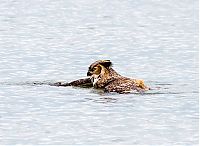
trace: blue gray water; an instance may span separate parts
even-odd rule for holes
[[[198,123],[199,119],[198,88],[198,0],[127,0],[123,1],[117,0],[110,1],[104,0],[54,0],[1,0],[0,7],[0,133],[0,144],[36,144],[115,144],[182,145],[198,145]],[[105,94],[101,90],[66,87],[56,87],[45,85],[32,85],[34,81],[42,82],[69,81],[85,77],[89,65],[97,59],[110,59],[114,64],[113,68],[123,75],[130,77],[144,79],[147,85],[155,89],[145,94]]]

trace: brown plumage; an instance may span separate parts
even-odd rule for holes
[[[128,77],[124,77],[119,74],[112,68],[112,64],[110,60],[98,60],[90,65],[87,75],[90,76],[92,82],[94,87],[97,88],[101,88],[105,90],[107,92],[130,93],[129,92],[135,91],[142,92],[150,89],[146,86],[145,85],[143,80],[127,78]]]
[[[90,87],[94,86],[93,87],[98,89],[102,89],[106,92],[128,93],[129,93],[133,91],[143,92],[149,90],[149,89],[150,88],[145,85],[143,80],[137,79],[133,79],[126,77],[124,77],[119,74],[112,68],[112,64],[110,60],[98,60],[90,65],[87,74],[88,78],[76,80],[69,83],[65,83],[59,82],[55,83],[56,86],[77,86],[86,87],[84,86]]]

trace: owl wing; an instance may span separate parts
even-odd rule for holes
[[[57,82],[51,85],[54,86],[71,86],[86,87],[92,87],[93,86],[91,81],[90,78],[86,78],[84,79],[80,79],[67,83],[69,82],[65,83],[67,82]]]

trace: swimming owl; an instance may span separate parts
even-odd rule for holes
[[[78,86],[85,87],[83,86],[92,87],[92,86],[97,89],[102,89],[106,92],[128,93],[129,93],[133,91],[142,92],[149,90],[150,88],[145,85],[143,80],[138,79],[134,79],[122,76],[115,71],[112,67],[112,62],[109,60],[100,60],[96,61],[89,66],[87,74],[88,78],[76,80],[69,83],[63,83],[59,82],[54,85],[61,86]]]
[[[143,80],[137,79],[133,79],[126,77],[122,76],[115,71],[112,67],[112,62],[109,60],[98,60],[90,65],[89,70],[88,68],[87,76],[89,76],[94,87],[95,88],[99,88],[104,89],[105,92],[110,92],[125,93],[129,93],[133,91],[136,91],[141,92],[149,90],[149,89],[150,88],[145,85]]]

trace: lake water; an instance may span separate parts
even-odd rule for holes
[[[198,145],[199,100],[198,77],[198,0],[127,0],[123,1],[117,0],[110,1],[104,0],[60,0],[56,1],[50,0],[35,0],[31,1],[19,0],[1,0],[0,12],[0,145],[27,144],[88,144],[124,144],[157,145]],[[110,59],[114,64],[113,68],[124,76],[144,79],[147,85],[154,89],[144,94],[106,94],[99,90],[85,88],[57,87],[46,85],[33,85],[34,81],[43,82],[70,81],[86,77],[88,66],[93,62],[100,59]]]

